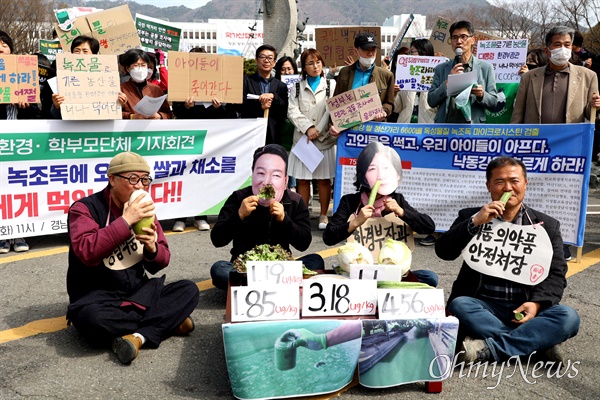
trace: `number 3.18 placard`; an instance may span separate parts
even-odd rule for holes
[[[362,280],[325,278],[316,280],[312,279],[305,280],[303,289],[302,300],[302,313],[303,317],[316,316],[342,316],[365,315],[375,315],[377,306],[377,282],[374,280]]]
[[[278,320],[299,319],[300,315],[299,296],[299,286],[292,287],[279,285],[274,285],[267,283],[261,283],[251,287],[247,286],[231,287],[231,318],[232,322],[237,322],[267,320]]]

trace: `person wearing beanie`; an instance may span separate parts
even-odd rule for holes
[[[288,157],[284,147],[277,144],[271,144],[258,148],[254,153],[252,167],[252,185],[233,192],[226,201],[211,232],[211,241],[215,247],[223,247],[233,242],[230,261],[218,261],[213,264],[210,272],[214,286],[220,289],[227,290],[229,282],[229,274],[233,269],[233,261],[240,255],[261,244],[279,245],[289,252],[291,246],[300,251],[306,250],[312,241],[309,213],[306,205],[299,194],[288,189],[287,163]],[[324,262],[321,256],[313,253],[299,258],[308,269],[315,270],[324,269]],[[268,198],[259,195],[262,189],[269,185],[273,186],[272,197]]]
[[[98,344],[112,344],[112,349],[121,363],[128,364],[136,358],[141,345],[157,349],[163,340],[173,335],[186,335],[195,329],[190,315],[198,304],[199,292],[195,283],[186,279],[165,285],[165,276],[149,279],[148,274],[154,275],[168,266],[170,259],[170,251],[162,228],[155,216],[153,202],[144,200],[149,196],[148,190],[152,181],[150,168],[144,157],[132,152],[123,152],[112,158],[107,171],[108,184],[105,189],[75,202],[68,212],[69,262],[67,274],[67,290],[70,302],[67,312],[67,320],[85,337]],[[149,218],[155,220],[136,234],[132,229],[136,223]],[[140,195],[130,202],[131,195],[138,190],[146,191]]]

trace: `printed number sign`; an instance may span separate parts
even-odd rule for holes
[[[416,289],[378,289],[378,306],[380,319],[400,319],[423,318],[441,318],[445,317],[445,310],[443,289],[426,289],[422,290]]]
[[[288,285],[301,286],[303,278],[302,271],[302,261],[246,261],[247,271],[248,286],[253,286],[257,283],[261,283],[266,282],[277,285]]]
[[[341,279],[325,277],[319,276],[319,279],[309,279],[304,282],[302,301],[302,313],[303,317],[316,316],[341,316],[364,315],[374,315],[376,311],[377,289],[375,280],[363,280]]]
[[[288,287],[264,283],[253,287],[245,286],[231,287],[231,316],[232,322],[241,322],[265,320],[282,320],[299,319],[300,315],[299,298],[299,288],[292,290]]]

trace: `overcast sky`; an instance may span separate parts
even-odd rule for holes
[[[153,5],[158,7],[179,6],[183,5],[189,8],[194,9],[198,8],[204,5],[210,1],[208,0],[133,0],[140,4],[148,4]]]

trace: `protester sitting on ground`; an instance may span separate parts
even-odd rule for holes
[[[466,337],[462,344],[462,359],[468,362],[485,361],[503,361],[515,356],[527,356],[535,352],[541,352],[552,361],[558,361],[560,357],[556,346],[577,334],[580,322],[577,312],[568,306],[558,304],[562,297],[566,282],[567,263],[565,262],[559,222],[553,218],[529,207],[523,202],[528,181],[526,168],[521,160],[503,156],[491,160],[486,169],[486,185],[492,200],[481,208],[467,208],[459,211],[458,217],[447,232],[443,233],[438,239],[435,246],[436,254],[444,260],[454,260],[462,254],[464,261],[452,288],[447,307],[448,311],[460,320],[459,337]],[[502,236],[506,228],[485,224],[511,222],[511,232],[526,231],[525,226],[533,225],[537,233],[522,233],[531,237],[537,237],[530,257],[521,270],[512,260],[505,274],[497,261],[493,263],[498,268],[490,268],[491,259],[482,260],[482,256],[470,257],[462,253],[465,248],[491,247],[489,253],[515,254],[519,247],[510,241],[504,244],[490,241]],[[526,275],[527,285],[517,279],[521,272]],[[505,204],[500,198],[507,192],[512,194]],[[542,260],[549,249],[552,253],[547,260]],[[532,282],[529,277],[537,273],[541,274]],[[541,267],[537,272],[529,267],[537,265]],[[543,247],[543,234],[547,242],[547,247]],[[494,234],[491,238],[485,239],[484,230],[487,235]],[[485,263],[484,267],[478,266],[477,261]]]
[[[214,287],[224,290],[228,289],[229,275],[233,268],[233,261],[240,255],[260,244],[279,245],[290,252],[290,245],[300,251],[306,251],[312,240],[309,215],[306,205],[299,194],[287,189],[287,153],[281,145],[270,144],[255,150],[252,167],[252,185],[233,192],[226,201],[211,232],[211,241],[215,247],[224,247],[233,241],[230,261],[216,261],[210,271]],[[308,269],[315,270],[324,269],[324,260],[317,254],[310,254],[299,258]],[[259,198],[260,190],[267,185],[272,185],[276,197],[269,199]]]
[[[341,199],[337,209],[328,224],[323,235],[323,241],[326,245],[333,246],[347,239],[357,229],[371,218],[380,217],[393,213],[415,231],[422,234],[429,234],[435,231],[435,223],[428,215],[420,213],[411,206],[400,192],[400,185],[402,177],[402,169],[400,157],[395,150],[378,142],[372,142],[365,147],[359,155],[356,166],[356,180],[354,184],[359,192],[344,195]],[[426,270],[416,270],[412,273],[422,282],[435,287],[439,281],[436,272]],[[377,181],[381,181],[374,205],[368,205],[370,192]],[[349,218],[354,215],[354,219]]]
[[[98,54],[100,49],[100,44],[98,40],[90,36],[80,35],[75,38],[71,43],[71,54],[93,55]],[[55,119],[62,119],[60,106],[65,100],[64,96],[57,93],[53,93],[52,96],[53,107],[51,107],[50,112],[51,117]]]
[[[129,205],[129,201],[133,192],[142,189],[147,192],[152,180],[150,176],[151,169],[142,156],[132,152],[122,152],[112,159],[107,170],[108,184],[105,189],[74,203],[68,213],[69,247],[69,263],[67,275],[67,289],[69,300],[67,318],[81,334],[97,344],[112,343],[112,349],[121,363],[128,364],[136,358],[141,345],[157,349],[163,340],[173,335],[186,335],[194,330],[194,323],[190,315],[198,304],[199,294],[198,288],[194,282],[187,280],[178,281],[164,285],[165,276],[149,279],[148,274],[156,274],[168,266],[170,259],[170,251],[160,223],[157,219],[142,229],[142,233],[135,234],[132,230],[135,224],[146,218],[154,218],[154,203],[142,201],[149,193],[138,197]]]
[[[193,97],[189,97],[183,102],[173,102],[172,107],[175,118],[180,119],[221,119],[228,117],[225,105],[217,98],[213,98],[210,103],[196,102]],[[206,215],[199,215],[194,217],[194,227],[200,231],[207,231],[211,229]],[[172,232],[183,232],[185,228],[187,217],[182,217],[176,219],[172,228]],[[195,47],[190,50],[190,53],[206,53],[205,49],[201,47]]]
[[[293,58],[289,56],[284,56],[278,60],[274,67],[275,77],[283,82],[282,75],[298,75],[298,70],[296,64]],[[286,117],[282,130],[282,140],[281,145],[285,148],[289,156],[292,146],[295,126]],[[295,191],[297,186],[296,178],[292,175],[289,175],[288,188]],[[288,111],[289,109],[289,101],[288,103]]]
[[[135,111],[134,108],[142,99],[145,96],[156,98],[164,95],[163,90],[156,85],[147,81],[150,63],[151,61],[147,53],[142,50],[136,49],[131,49],[120,56],[119,61],[131,78],[130,80],[121,84],[121,93],[119,95],[119,101],[121,102],[123,119],[173,119],[173,114],[166,98],[158,111],[150,116],[143,115]]]
[[[336,161],[336,147],[337,137],[329,135],[329,114],[327,106],[327,100],[335,90],[336,84],[335,80],[326,80],[322,69],[324,61],[320,53],[314,49],[306,49],[301,56],[302,81],[293,87],[288,109],[288,119],[295,125],[294,138],[294,147],[300,141],[312,142],[322,154],[323,158],[314,171],[310,171],[294,153],[290,154],[289,163],[290,174],[297,177],[297,190],[306,204],[309,204],[311,180],[316,179],[319,195],[320,211],[318,228],[322,230],[326,228],[328,221],[327,215],[331,198],[331,180],[335,177]]]
[[[0,120],[34,119],[38,118],[39,110],[38,104],[18,102],[20,103],[8,104],[0,104]],[[11,239],[0,240],[0,254],[8,253],[12,247],[15,252],[25,252],[29,250],[29,246],[22,237]],[[14,46],[12,38],[5,32],[0,30],[0,54],[13,54],[14,50]]]

